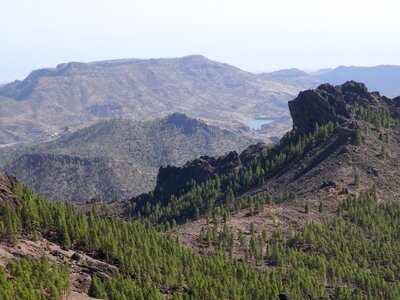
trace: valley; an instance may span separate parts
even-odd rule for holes
[[[4,204],[0,214],[1,233],[7,244],[23,243],[38,254],[19,253],[28,260],[43,255],[53,262],[49,265],[43,260],[40,264],[58,274],[58,259],[54,259],[52,252],[40,252],[35,243],[49,243],[50,250],[59,247],[60,256],[70,267],[70,281],[60,280],[51,292],[57,295],[68,289],[83,297],[116,298],[129,294],[131,298],[216,299],[257,299],[291,297],[295,299],[396,299],[400,294],[399,261],[396,257],[399,246],[399,183],[395,174],[399,167],[400,118],[399,98],[391,99],[369,91],[364,84],[351,81],[339,86],[324,84],[315,89],[302,92],[288,104],[294,127],[276,144],[257,143],[239,152],[233,151],[218,157],[203,156],[180,166],[160,167],[154,190],[129,199],[123,199],[107,203],[94,202],[85,204],[47,201],[20,184],[16,179],[2,175],[0,200]],[[18,273],[9,265],[7,271],[14,275],[9,287],[18,287]],[[83,270],[91,271],[80,284],[74,281]],[[2,246],[3,252],[10,252],[9,248]]]
[[[106,0],[64,1],[22,1],[0,0],[0,33],[3,43],[0,49],[0,300],[400,300],[400,57],[398,1],[337,1],[332,5],[319,1],[151,1]]]
[[[86,64],[70,63],[34,72],[23,81],[2,85],[2,143],[0,147],[1,166],[7,174],[0,173],[0,282],[6,283],[0,293],[0,299],[48,296],[57,299],[248,299],[397,299],[400,295],[398,248],[400,182],[395,174],[400,167],[400,100],[369,91],[364,83],[348,81],[340,85],[320,84],[321,76],[339,79],[338,69],[309,73],[293,69],[255,75],[197,55],[178,59],[106,61]],[[38,111],[32,114],[32,107],[39,104]],[[174,71],[175,77],[165,75]]]

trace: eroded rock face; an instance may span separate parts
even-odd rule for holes
[[[271,145],[266,143],[261,142],[254,145],[252,145],[245,149],[239,156],[241,161],[243,165],[248,165],[250,162],[266,152],[267,150]]]
[[[12,187],[13,181],[17,180],[13,177],[6,176],[0,169],[0,206],[6,204],[4,203],[8,203],[11,207],[11,208],[15,208],[19,206],[19,204],[20,204],[18,199],[12,191]]]
[[[187,182],[193,179],[198,183],[205,181],[213,175],[217,174],[220,175],[229,173],[234,171],[238,171],[242,166],[238,153],[233,151],[225,155],[215,158],[214,157],[202,156],[199,158],[192,161],[188,162],[182,167],[169,166],[160,168],[157,178],[157,183],[156,190],[162,190],[174,191],[179,190],[185,186]]]
[[[317,89],[300,92],[298,96],[293,100],[289,102],[289,108],[293,121],[293,130],[296,132],[306,132],[314,129],[316,123],[320,124],[324,124],[330,121],[341,124],[351,118],[351,106],[355,104],[371,107],[380,105],[384,101],[389,100],[385,97],[382,97],[376,92],[369,93],[365,84],[352,81],[348,81],[342,85],[335,86],[328,84],[322,84]]]

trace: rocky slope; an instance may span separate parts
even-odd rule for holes
[[[336,123],[338,127],[327,138],[323,143],[309,149],[309,151],[298,157],[276,173],[265,175],[268,180],[262,189],[270,188],[272,183],[276,184],[276,191],[287,189],[294,192],[301,186],[310,190],[316,189],[330,179],[340,180],[340,174],[354,173],[362,167],[366,182],[373,182],[376,178],[374,173],[366,170],[383,169],[392,174],[398,168],[400,162],[396,153],[400,153],[400,149],[397,142],[400,137],[396,126],[400,116],[400,97],[391,99],[381,95],[377,92],[369,92],[365,84],[350,81],[338,86],[323,84],[316,89],[302,92],[293,100],[288,103],[293,122],[292,136],[306,135],[315,129],[316,124],[321,125],[331,122]],[[239,155],[234,152],[226,157],[216,158],[207,158],[206,161],[224,161],[224,165],[232,165],[237,166],[235,170],[247,167],[249,161],[249,152],[256,162],[265,156],[266,147],[261,144],[250,146]],[[163,177],[168,178],[168,170],[179,176],[186,174],[188,179],[203,181],[203,175],[193,176],[187,174],[200,174],[190,170],[200,165],[204,172],[209,169],[209,164],[201,164],[205,159],[199,159],[187,164],[177,172],[178,168],[162,169],[160,173]],[[397,180],[387,176],[387,184],[376,182],[383,189],[386,185],[394,191],[398,191]],[[390,160],[376,158],[382,146],[387,150]],[[390,125],[377,127],[374,113],[381,123],[385,117],[391,120]],[[368,122],[364,120],[355,109],[361,110],[370,115]],[[362,145],[354,146],[354,140],[359,132],[362,137]],[[299,184],[299,181],[303,182],[312,179],[313,184]],[[220,175],[225,172],[216,172]],[[247,164],[242,164],[243,159]],[[331,177],[333,173],[336,177]],[[346,167],[349,171],[345,172]]]
[[[5,125],[0,128],[0,144],[4,145],[19,142],[29,142],[51,138],[63,131],[66,125],[73,128],[99,120],[113,118],[127,118],[137,120],[147,120],[163,117],[174,112],[179,112],[228,125],[256,117],[273,118],[287,116],[287,101],[298,92],[296,88],[260,78],[256,75],[226,64],[215,62],[201,56],[187,56],[189,57],[166,59],[133,59],[84,63],[73,62],[59,65],[53,69],[43,69],[34,71],[22,81],[16,81],[0,88],[0,122]]]
[[[21,181],[31,186],[35,191],[49,199],[88,200],[96,195],[106,200],[129,197],[151,190],[154,186],[158,168],[162,166],[171,165],[179,166],[201,155],[219,155],[233,149],[242,150],[256,140],[239,133],[234,133],[211,126],[182,114],[175,113],[163,119],[144,122],[137,122],[126,120],[115,120],[105,121],[72,133],[66,133],[57,140],[32,147],[25,150],[21,149],[22,153],[5,166],[7,173],[16,175]],[[14,151],[15,156],[19,151]]]
[[[219,205],[225,201],[230,187],[238,185],[234,193],[234,200],[247,203],[249,197],[264,197],[271,194],[276,205],[268,205],[258,213],[253,215],[246,209],[231,214],[229,228],[235,232],[248,232],[250,223],[259,234],[266,228],[271,235],[278,226],[286,234],[290,235],[293,228],[301,228],[308,221],[321,221],[336,214],[340,203],[350,195],[356,195],[375,185],[378,191],[378,201],[397,201],[400,191],[400,179],[396,175],[400,167],[400,142],[399,119],[400,97],[392,99],[382,96],[376,92],[369,92],[364,84],[351,81],[339,86],[324,84],[313,90],[301,92],[296,99],[288,103],[293,120],[293,130],[274,147],[251,146],[240,155],[234,153],[218,159],[202,158],[187,164],[181,168],[169,168],[161,170],[155,192],[169,186],[175,187],[168,192],[180,191],[169,201],[161,201],[158,205],[165,206],[165,213],[170,212],[169,207],[182,208],[182,214],[193,218],[194,214],[189,205],[197,205],[200,212],[206,208],[199,200],[203,195],[199,190],[203,186],[192,188],[185,183],[193,181],[204,182],[205,178],[211,178],[219,174],[221,185],[215,191],[211,191],[208,197],[215,197],[213,203]],[[189,247],[202,251],[198,246],[198,237],[202,228],[211,228],[204,215],[199,220],[185,224],[177,228],[175,232]],[[223,183],[225,171],[220,171],[209,162],[223,162],[220,166],[231,166],[227,169],[233,172],[230,181]],[[143,199],[157,203],[157,192],[155,198],[140,197],[131,200],[141,208]],[[254,173],[256,165],[270,167],[263,173]],[[250,178],[258,184],[246,184],[246,178]],[[252,175],[245,175],[250,165],[253,170]],[[245,158],[251,152],[254,159]],[[171,214],[174,218],[179,219],[179,214]],[[169,199],[162,192],[162,199]],[[309,213],[304,213],[307,205]],[[263,180],[256,180],[258,175]],[[150,219],[155,216],[149,213]],[[271,169],[271,164],[277,166]]]
[[[0,169],[0,206],[4,205],[6,203],[12,207],[14,207],[14,208],[19,206],[19,201],[12,191],[12,182],[16,179],[14,178],[6,176]]]
[[[371,298],[396,299],[400,292],[397,260],[399,209],[398,202],[400,181],[396,175],[400,166],[400,98],[390,99],[368,91],[362,83],[348,82],[340,86],[321,85],[317,89],[303,92],[289,104],[294,129],[273,147],[261,143],[247,148],[239,155],[233,152],[218,158],[202,157],[179,167],[161,168],[155,192],[125,202],[127,217],[140,218],[144,221],[165,220],[177,213],[183,213],[182,217],[161,224],[168,238],[142,224],[106,219],[68,215],[63,204],[46,203],[42,200],[26,201],[26,205],[37,203],[44,209],[40,211],[41,220],[56,225],[53,232],[47,225],[36,225],[74,250],[66,251],[51,243],[24,241],[19,244],[21,252],[0,243],[0,252],[9,255],[24,255],[32,249],[42,248],[67,262],[73,271],[79,271],[78,287],[87,285],[89,279],[86,272],[94,270],[107,281],[115,270],[114,264],[125,266],[126,284],[134,282],[144,274],[154,274],[146,282],[153,285],[166,297],[179,294],[201,298],[211,289],[221,290],[223,280],[234,278],[223,290],[229,291],[239,285],[250,287],[240,296],[255,292],[257,286],[263,289],[256,298],[286,299],[293,293],[293,299],[347,299],[356,293],[358,298],[375,293]],[[169,275],[176,267],[186,280],[178,287],[167,280],[161,281],[155,276]],[[81,249],[93,254],[92,245],[110,255],[107,264],[96,261]],[[204,254],[217,251],[219,255],[198,257],[181,249],[171,235],[192,249]],[[100,218],[113,203],[97,205],[91,208],[85,205],[86,212],[93,210]],[[215,277],[215,281],[210,286],[197,293],[198,283]],[[133,207],[143,200],[147,201],[138,215]],[[376,184],[377,196],[372,191],[354,198]],[[68,231],[58,225],[60,220],[69,223]],[[276,287],[268,297],[265,289]],[[211,294],[210,298],[220,299],[225,296]],[[271,275],[264,281],[256,281],[260,277]],[[68,232],[75,240],[64,239]],[[125,262],[130,262],[135,268],[129,269]],[[235,299],[239,293],[234,293],[228,297]],[[179,269],[187,266],[196,266],[192,269]],[[195,208],[199,209],[196,214],[190,214]],[[174,190],[164,190],[173,185]]]
[[[101,278],[109,278],[114,275],[119,270],[114,266],[89,256],[84,253],[70,250],[66,250],[44,237],[37,240],[32,240],[27,236],[20,237],[18,241],[14,243],[9,243],[3,235],[0,239],[0,266],[5,267],[7,263],[23,259],[33,259],[37,260],[44,256],[51,262],[62,264],[66,264],[69,268],[70,273],[71,289],[69,295],[65,295],[64,299],[94,299],[87,295],[91,281],[92,276],[95,275]],[[11,186],[18,181],[14,178],[8,177],[0,169],[0,207],[7,205],[12,209],[21,210],[21,202],[14,193]]]

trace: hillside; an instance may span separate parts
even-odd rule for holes
[[[118,118],[145,120],[160,118],[172,113],[177,112],[231,126],[239,126],[241,121],[254,118],[277,118],[288,115],[286,102],[297,93],[298,89],[261,78],[256,75],[229,65],[209,60],[201,56],[190,56],[181,58],[161,59],[131,59],[83,63],[73,62],[59,65],[52,69],[43,69],[34,71],[22,81],[15,81],[0,88],[0,121],[3,125],[0,129],[0,145],[23,142],[41,141],[52,138],[64,130],[66,126],[73,128],[103,119]],[[276,136],[284,133],[270,133]]]
[[[239,133],[234,133],[211,126],[182,114],[175,113],[163,119],[143,122],[120,119],[107,120],[72,133],[65,132],[59,139],[22,150],[18,155],[17,149],[13,154],[18,156],[5,166],[5,171],[10,174],[14,174],[23,182],[30,185],[35,191],[49,199],[78,200],[88,200],[92,197],[99,196],[106,201],[115,198],[126,198],[151,190],[154,186],[156,175],[160,166],[174,165],[178,166],[201,155],[220,155],[232,149],[242,150],[256,140]]]
[[[275,81],[279,83],[293,86],[302,89],[306,89],[313,88],[317,86],[322,82],[317,78],[301,70],[293,68],[295,69],[288,69],[280,70],[268,73],[260,73],[258,76],[264,79],[269,80]]]
[[[180,168],[164,169],[160,170],[156,188],[150,196],[144,195],[132,199],[133,209],[129,214],[145,216],[152,222],[167,222],[185,223],[186,219],[199,220],[182,225],[176,229],[176,234],[192,248],[204,252],[204,245],[198,243],[200,232],[210,227],[209,222],[217,209],[221,209],[220,216],[229,213],[229,229],[236,233],[240,231],[248,232],[249,226],[253,224],[255,232],[260,234],[264,229],[271,235],[277,227],[285,234],[290,235],[295,228],[301,228],[309,221],[321,222],[336,215],[341,202],[365,192],[373,186],[377,191],[375,196],[378,202],[398,201],[400,181],[395,175],[400,167],[400,117],[400,98],[389,99],[376,92],[369,93],[365,85],[354,82],[348,82],[340,86],[322,85],[316,89],[301,92],[295,100],[288,102],[293,121],[293,129],[274,147],[251,147],[239,155],[234,152],[227,157],[207,160],[220,162],[212,173],[208,164],[196,160]],[[173,174],[175,181],[170,181]]]
[[[218,158],[203,156],[180,167],[168,167],[160,169],[155,190],[130,200],[108,204],[82,205],[46,201],[14,181],[11,188],[21,206],[14,211],[4,206],[0,209],[0,250],[11,264],[0,268],[0,279],[7,283],[0,294],[29,296],[37,293],[58,299],[70,291],[97,298],[166,299],[398,299],[400,295],[400,262],[397,258],[399,246],[400,206],[398,201],[399,183],[395,175],[399,167],[400,115],[400,99],[391,99],[367,91],[364,84],[348,82],[340,86],[322,85],[316,89],[302,92],[289,104],[294,128],[273,147],[260,143],[249,147],[240,154],[232,152]],[[106,211],[117,205],[125,205],[126,220],[115,218]],[[63,270],[62,261],[71,267]],[[18,272],[22,263],[26,272]],[[0,196],[4,190],[0,180]],[[37,260],[40,255],[50,259]]]

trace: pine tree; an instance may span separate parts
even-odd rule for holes
[[[311,207],[310,208],[310,203],[307,201],[305,205],[305,212],[307,215],[310,211]]]
[[[354,144],[357,146],[360,146],[362,143],[362,136],[359,130],[357,130],[354,140]]]
[[[361,181],[360,174],[358,173],[356,173],[354,177],[354,184],[357,190],[359,188],[360,184],[360,179]]]
[[[91,283],[89,289],[89,296],[94,298],[105,299],[107,298],[107,295],[105,291],[102,283],[100,279],[95,275],[92,278]]]

